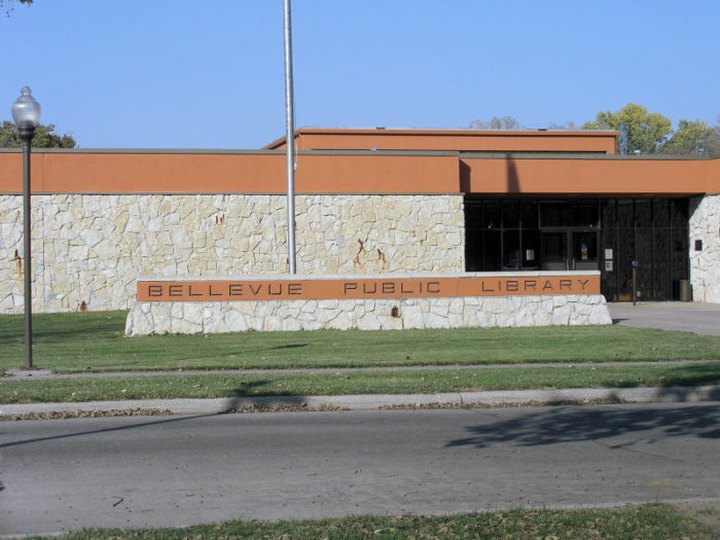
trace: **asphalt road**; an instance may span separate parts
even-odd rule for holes
[[[720,402],[693,404],[485,409],[216,415],[200,417],[133,417],[0,423],[0,534],[50,533],[87,526],[176,526],[238,518],[269,519],[316,517],[364,513],[442,513],[542,505],[555,507],[649,501],[709,500],[720,504]]]

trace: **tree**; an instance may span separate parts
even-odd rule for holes
[[[14,0],[0,0],[0,9],[5,9],[6,15],[9,16],[13,9]],[[23,4],[32,4],[34,0],[17,0]]]
[[[38,148],[72,148],[76,147],[76,141],[72,136],[67,134],[59,135],[54,133],[55,126],[51,124],[45,125],[40,124],[36,129],[35,136],[32,142],[32,146]],[[0,126],[0,147],[20,147],[22,143],[19,137],[15,124],[4,120]]]
[[[698,120],[694,121],[680,120],[678,126],[670,138],[664,145],[662,149],[662,153],[677,155],[703,155],[713,157],[720,155],[720,133],[717,127],[713,128],[705,122]]]
[[[522,129],[521,125],[514,117],[508,116],[501,117],[493,116],[489,121],[475,120],[469,126],[470,129],[479,129],[502,130]]]
[[[623,127],[626,135],[626,148],[628,153],[653,154],[660,152],[668,136],[672,132],[670,120],[658,113],[649,113],[647,109],[641,105],[630,103],[616,112],[604,111],[598,113],[595,120],[582,125],[582,129],[603,129],[620,131]]]
[[[571,120],[564,123],[560,123],[552,122],[549,123],[547,129],[550,130],[573,130],[577,129],[574,122]]]

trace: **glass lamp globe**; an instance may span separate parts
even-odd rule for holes
[[[41,112],[41,105],[33,98],[30,87],[26,86],[22,88],[20,97],[12,104],[12,115],[18,129],[29,129],[36,128],[39,124]]]

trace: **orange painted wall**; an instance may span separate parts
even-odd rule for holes
[[[685,195],[705,193],[720,193],[720,160],[560,157],[531,157],[527,156],[479,157],[452,155],[404,155],[373,152],[364,154],[350,153],[302,153],[298,155],[296,189],[298,193],[472,193],[493,195],[512,194]],[[36,151],[32,157],[33,192],[43,193],[284,193],[286,188],[285,155],[275,152],[241,153],[84,152],[80,151],[48,152]],[[22,189],[21,153],[17,152],[0,152],[0,193],[20,193]]]
[[[465,166],[463,187],[466,192],[488,194],[534,194],[665,195],[688,195],[706,193],[720,193],[720,159],[704,160],[639,159],[635,158],[567,159],[516,158],[508,155],[508,159],[466,158],[462,160]]]
[[[616,133],[611,131],[531,131],[513,130],[509,131],[497,130],[407,130],[391,129],[385,130],[337,129],[333,130],[311,129],[301,129],[296,132],[296,150],[370,150],[374,148],[382,150],[455,151],[516,152],[569,152],[615,154]],[[278,139],[265,148],[285,150],[285,139]]]
[[[38,193],[286,193],[286,160],[284,154],[274,152],[230,154],[185,153],[151,153],[45,152],[37,151],[32,154],[32,189]],[[455,193],[459,191],[457,156],[406,156],[369,154],[365,155],[297,155],[296,192],[301,193]],[[21,153],[4,151],[0,156],[0,193],[19,193],[22,189],[22,170]]]

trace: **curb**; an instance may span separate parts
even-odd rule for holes
[[[425,394],[404,394],[324,396],[288,396],[236,398],[104,401],[69,403],[44,403],[0,405],[0,416],[96,411],[113,412],[146,410],[151,411],[157,410],[177,415],[202,415],[219,414],[240,410],[264,409],[349,410],[374,410],[396,407],[465,406],[495,407],[499,406],[588,404],[593,403],[693,403],[708,401],[720,401],[720,385],[691,387],[658,387],[577,389],[468,392]]]

